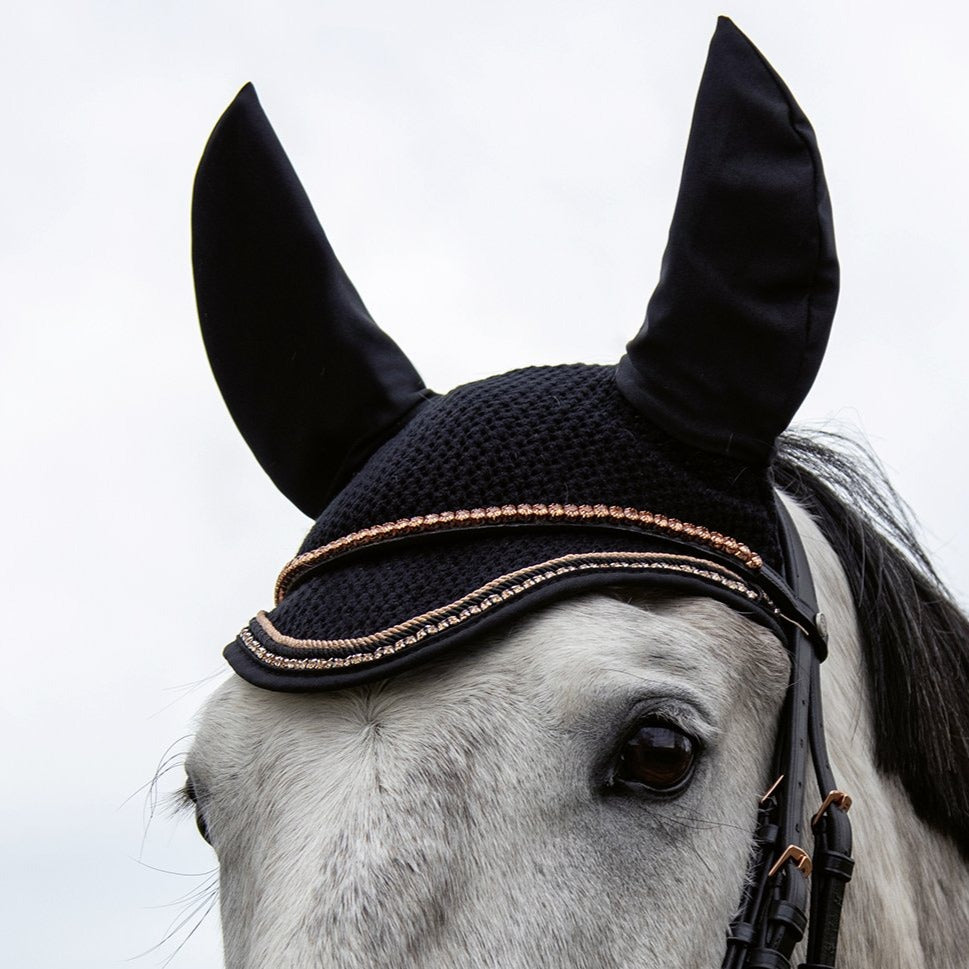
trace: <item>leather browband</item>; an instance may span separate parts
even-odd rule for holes
[[[820,664],[824,654],[809,641],[824,635],[820,619],[803,628],[793,623],[786,644],[791,656],[791,677],[775,748],[775,783],[761,801],[745,886],[736,918],[729,928],[722,969],[789,969],[792,951],[808,927],[807,961],[799,969],[831,969],[835,966],[843,895],[853,869],[851,854],[850,798],[837,788],[826,750],[820,688]],[[779,533],[784,559],[786,598],[800,605],[799,612],[818,616],[816,596],[804,547],[785,507],[778,498]],[[808,748],[811,754],[822,804],[812,820],[814,851],[813,860],[802,846],[805,811],[804,783]]]

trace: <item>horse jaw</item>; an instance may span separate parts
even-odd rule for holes
[[[768,779],[775,727],[786,684],[788,660],[773,636],[711,599],[646,598],[629,601],[598,595],[558,603],[470,651],[367,688],[303,696],[263,692],[233,677],[207,705],[189,764],[220,860],[226,962],[232,969],[499,966],[505,969],[662,965],[671,969],[720,964],[726,927],[740,896],[758,798]],[[638,710],[674,718],[707,745],[693,782],[682,796],[669,801],[603,792],[603,773]]]

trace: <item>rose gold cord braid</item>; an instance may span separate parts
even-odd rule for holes
[[[346,656],[294,657],[279,655],[257,640],[248,628],[242,630],[239,637],[246,649],[264,663],[277,668],[296,670],[321,670],[345,668],[373,662],[401,651],[429,637],[434,636],[550,580],[576,571],[629,569],[636,570],[656,570],[690,575],[734,591],[753,601],[760,600],[776,614],[776,608],[762,592],[744,582],[742,578],[720,564],[687,556],[631,552],[601,552],[597,553],[577,553],[557,558],[499,577],[456,601],[376,633],[351,639],[315,640],[290,637],[278,631],[265,613],[260,613],[255,620],[272,644],[299,650],[330,651],[348,649],[364,650]]]
[[[597,505],[567,505],[553,503],[509,505],[434,513],[377,525],[354,532],[297,556],[284,567],[277,580],[275,591],[275,604],[280,603],[296,579],[307,570],[339,554],[408,534],[435,532],[470,526],[530,522],[587,522],[596,520],[612,524],[632,525],[688,539],[736,558],[751,570],[761,569],[763,562],[760,556],[738,540],[709,529],[666,516],[628,507]]]

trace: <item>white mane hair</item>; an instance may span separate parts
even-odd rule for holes
[[[205,706],[187,769],[219,861],[226,965],[232,969],[450,969],[457,967],[604,969],[651,967],[698,969],[721,964],[727,927],[740,897],[759,797],[769,783],[775,731],[788,682],[788,656],[774,635],[716,600],[625,591],[614,595],[588,594],[546,607],[476,644],[380,683],[329,693],[290,695],[259,690],[233,675]],[[918,819],[898,779],[875,768],[874,736],[855,609],[838,557],[811,519],[793,506],[830,632],[830,655],[822,669],[828,743],[836,774],[852,797],[857,869],[847,893],[838,965],[855,969],[964,967],[969,927],[969,877],[954,842]],[[607,778],[625,730],[650,713],[677,724],[702,742],[693,782],[678,797],[652,799],[608,789]]]

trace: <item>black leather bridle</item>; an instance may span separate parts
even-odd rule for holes
[[[784,562],[784,576],[770,576],[798,615],[785,644],[791,656],[791,678],[780,722],[774,757],[776,780],[761,800],[747,876],[737,916],[728,929],[727,948],[721,969],[789,969],[792,951],[808,927],[807,959],[799,969],[831,969],[835,966],[843,895],[853,869],[851,854],[850,797],[837,787],[826,750],[820,687],[820,665],[828,650],[825,618],[820,614],[805,550],[787,510],[778,499],[779,530]],[[812,819],[813,858],[804,847],[805,775],[809,750],[814,764],[821,804]]]

